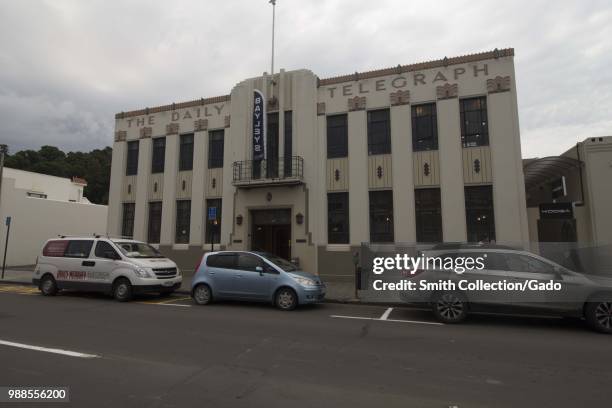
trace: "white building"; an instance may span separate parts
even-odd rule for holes
[[[8,168],[4,168],[0,196],[0,263],[4,253],[7,226],[6,221],[7,217],[11,218],[10,233],[6,261],[8,266],[33,265],[45,240],[61,234],[73,235],[105,233],[106,229],[108,206],[92,204],[83,195],[83,189],[87,184],[85,180],[76,178],[71,179],[52,176]]]

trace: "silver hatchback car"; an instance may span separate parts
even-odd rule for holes
[[[322,301],[325,295],[325,286],[318,276],[300,270],[293,264],[275,255],[261,252],[229,251],[207,253],[203,256],[192,280],[191,296],[196,304],[203,305],[207,304],[214,300],[225,299],[267,302],[274,303],[280,310],[292,310],[298,305],[316,303]]]

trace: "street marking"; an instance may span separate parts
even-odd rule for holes
[[[392,307],[389,307],[383,314],[380,318],[380,320],[387,320],[390,314],[393,309]]]
[[[355,319],[362,320],[369,320],[389,322],[394,322],[409,323],[416,324],[435,325],[440,326],[444,325],[443,323],[435,322],[420,321],[408,320],[390,319],[374,318],[366,317],[352,316],[334,315],[330,315],[331,318]]]
[[[60,349],[50,348],[43,347],[30,345],[0,340],[0,345],[19,348],[32,350],[46,352],[50,353],[82,358],[99,358],[99,355],[89,354]]]
[[[136,303],[146,304],[157,305],[168,306],[187,307],[191,307],[191,305],[177,304],[172,303],[175,302],[187,300],[191,300],[191,297],[180,297],[182,298],[177,298],[166,300],[155,300],[141,301]]]
[[[26,286],[16,285],[0,285],[0,293],[13,293],[27,295],[34,294],[38,292],[38,288]]]

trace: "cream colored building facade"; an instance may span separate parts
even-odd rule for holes
[[[241,81],[227,95],[117,114],[110,187],[108,232],[113,235],[127,234],[155,244],[185,267],[192,269],[204,250],[210,250],[211,233],[218,249],[267,249],[298,260],[303,269],[325,275],[351,276],[353,250],[365,242],[415,243],[424,237],[447,242],[487,239],[511,243],[528,243],[529,237],[519,130],[513,48],[322,79],[307,70],[285,71]],[[259,89],[265,97],[268,136],[266,160],[252,162],[254,91]]]

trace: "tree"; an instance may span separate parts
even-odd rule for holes
[[[22,170],[68,178],[77,177],[84,178],[88,183],[84,190],[84,194],[92,203],[101,204],[108,204],[108,193],[110,181],[110,172],[112,153],[112,148],[96,149],[90,152],[73,152],[65,153],[56,147],[45,145],[37,151],[29,150],[19,151],[12,155],[6,155],[5,166]]]

